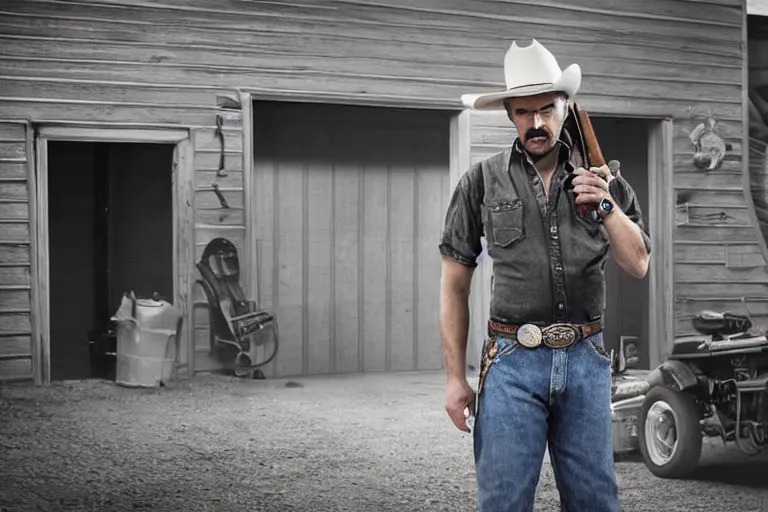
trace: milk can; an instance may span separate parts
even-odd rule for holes
[[[178,346],[177,340],[181,330],[182,317],[178,309],[168,302],[157,297],[150,299],[138,299],[130,291],[123,296],[120,307],[112,318],[117,324],[116,383],[123,386],[134,387],[157,387],[173,378]]]

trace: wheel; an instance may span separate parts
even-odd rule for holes
[[[681,478],[691,473],[697,468],[700,458],[702,446],[702,437],[699,412],[693,398],[689,395],[664,386],[654,386],[647,394],[641,409],[640,418],[641,431],[639,437],[640,450],[646,466],[655,476],[663,478]]]

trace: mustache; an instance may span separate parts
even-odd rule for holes
[[[547,139],[550,137],[548,132],[541,128],[536,129],[532,128],[526,132],[525,138],[528,140],[538,137],[546,137]]]

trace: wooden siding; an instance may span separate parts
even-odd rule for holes
[[[708,1],[706,10],[694,1],[658,0],[644,2],[642,7],[605,0],[560,1],[534,5],[516,0],[479,1],[470,12],[461,0],[435,0],[374,2],[370,0],[329,0],[298,5],[230,0],[217,2],[216,7],[204,0],[163,0],[150,3],[127,0],[91,1],[5,0],[2,7],[0,30],[4,112],[57,118],[62,99],[74,112],[92,116],[95,107],[103,117],[121,118],[121,111],[110,106],[133,104],[136,109],[162,107],[150,117],[164,116],[169,122],[191,121],[207,103],[206,90],[215,87],[249,87],[272,92],[300,91],[394,98],[457,105],[460,94],[477,88],[503,87],[501,62],[510,38],[539,38],[564,63],[581,62],[586,76],[580,98],[586,108],[616,114],[691,116],[710,112],[720,119],[741,123],[741,0]],[[35,78],[32,89],[25,84]]]
[[[243,143],[243,112],[236,109],[223,109],[220,113],[226,127],[222,132],[224,140],[224,173],[219,173],[222,151],[221,142],[215,128],[193,128],[195,181],[194,190],[195,231],[194,235],[195,253],[195,263],[199,262],[206,245],[212,240],[219,237],[227,238],[235,245],[240,259],[241,285],[248,290],[249,253],[246,242]],[[221,365],[207,355],[210,344],[209,318],[206,299],[201,287],[196,283],[193,290],[193,311],[192,318],[195,371],[204,371],[217,368]],[[195,281],[201,278],[196,268],[194,272]],[[223,198],[223,202],[216,194],[216,187]]]
[[[33,378],[32,357],[33,353],[32,340],[31,248],[32,240],[30,233],[30,196],[28,178],[28,167],[29,147],[26,122],[0,122],[0,381]]]
[[[117,43],[123,55],[113,54],[111,58],[96,57],[105,70],[113,69],[115,73],[93,78],[86,66],[78,66],[78,74],[74,76],[69,68],[79,60],[71,55],[80,51],[80,57],[94,54],[88,47],[79,45],[54,29],[43,28],[39,21],[59,17],[69,19],[54,2],[33,2],[35,6],[22,2],[3,4],[0,16],[0,41],[12,41],[6,50],[0,50],[0,61],[10,60],[17,63],[0,71],[0,109],[3,117],[29,118],[31,122],[139,128],[178,126],[190,128],[194,151],[195,182],[179,186],[180,194],[186,187],[193,187],[194,233],[185,234],[183,242],[196,245],[195,256],[197,261],[208,241],[220,235],[231,239],[239,249],[246,280],[248,272],[243,183],[243,144],[242,113],[236,105],[224,108],[217,107],[217,95],[222,94],[237,99],[238,93],[221,81],[222,86],[181,76],[175,80],[167,75],[153,73],[151,64],[138,62],[134,80],[120,80],[120,62],[136,58],[137,52],[129,45]],[[31,348],[19,349],[29,344],[29,304],[29,274],[9,267],[0,273],[0,290],[9,297],[2,305],[3,332],[6,324],[21,328],[27,324],[26,330],[0,335],[9,340],[0,349],[0,377],[31,377]],[[3,185],[2,221],[0,235],[3,266],[9,258],[29,258],[29,240],[18,240],[20,224],[11,222],[15,215],[21,215],[22,227],[29,232],[28,206],[19,202],[18,194],[26,194],[26,166],[23,154],[8,155],[17,161],[3,161],[3,167],[16,182]],[[208,333],[204,296],[194,281],[200,277],[195,268],[189,268],[190,279],[178,283],[183,288],[191,283],[195,314],[189,317],[194,323],[188,331],[194,339],[207,339]],[[18,61],[17,50],[34,48],[39,40],[59,40],[57,45],[44,44],[46,50],[37,53],[42,60]],[[99,19],[86,17],[75,31],[87,39],[105,25]],[[224,138],[224,175],[219,176],[220,142],[216,131],[219,114]],[[194,366],[208,369],[215,366],[204,353],[198,353]],[[224,208],[214,192],[215,182],[228,205]],[[120,26],[120,13],[130,14],[116,6],[117,12],[111,21]],[[18,38],[14,35],[34,26],[31,34]],[[180,354],[181,363],[188,363],[188,350]],[[8,140],[8,150],[18,152],[18,147]],[[24,124],[8,124],[22,130]],[[182,288],[181,297],[187,297],[188,293]],[[35,62],[44,62],[38,70]]]
[[[470,11],[462,0],[387,0],[322,0],[302,4],[224,0],[213,4],[205,0],[4,0],[0,9],[0,110],[5,118],[129,125],[176,125],[200,128],[195,140],[208,139],[212,146],[195,148],[195,159],[201,166],[195,180],[196,247],[222,232],[245,247],[242,188],[235,168],[242,159],[233,148],[226,156],[234,171],[219,184],[231,207],[224,216],[209,185],[215,160],[215,94],[222,89],[245,88],[257,95],[345,98],[350,101],[458,109],[461,93],[503,87],[502,57],[511,39],[536,37],[555,53],[562,65],[579,61],[585,73],[579,101],[586,110],[604,115],[675,117],[675,188],[696,211],[695,220],[675,229],[676,244],[724,249],[725,243],[757,247],[756,227],[743,215],[749,204],[742,191],[742,0],[651,0],[638,4],[608,0],[551,0],[540,5],[516,0],[474,2]],[[722,285],[727,298],[746,293],[747,288],[767,297],[761,267],[746,270],[713,263],[708,266],[717,280],[703,280],[699,265],[680,260],[675,267],[676,295],[686,299],[715,296]],[[716,118],[732,149],[721,169],[709,174],[693,169],[688,133],[709,114]],[[479,115],[473,135],[473,160],[509,142],[508,125],[501,117]],[[14,278],[2,275],[0,285],[9,287]],[[237,138],[239,131],[235,126],[229,136]]]

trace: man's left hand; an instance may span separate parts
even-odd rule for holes
[[[608,183],[615,178],[606,164],[600,167],[593,167],[588,170],[580,167],[574,171],[575,178],[572,181],[577,204],[591,204],[598,203],[605,198],[610,198],[609,188]]]

